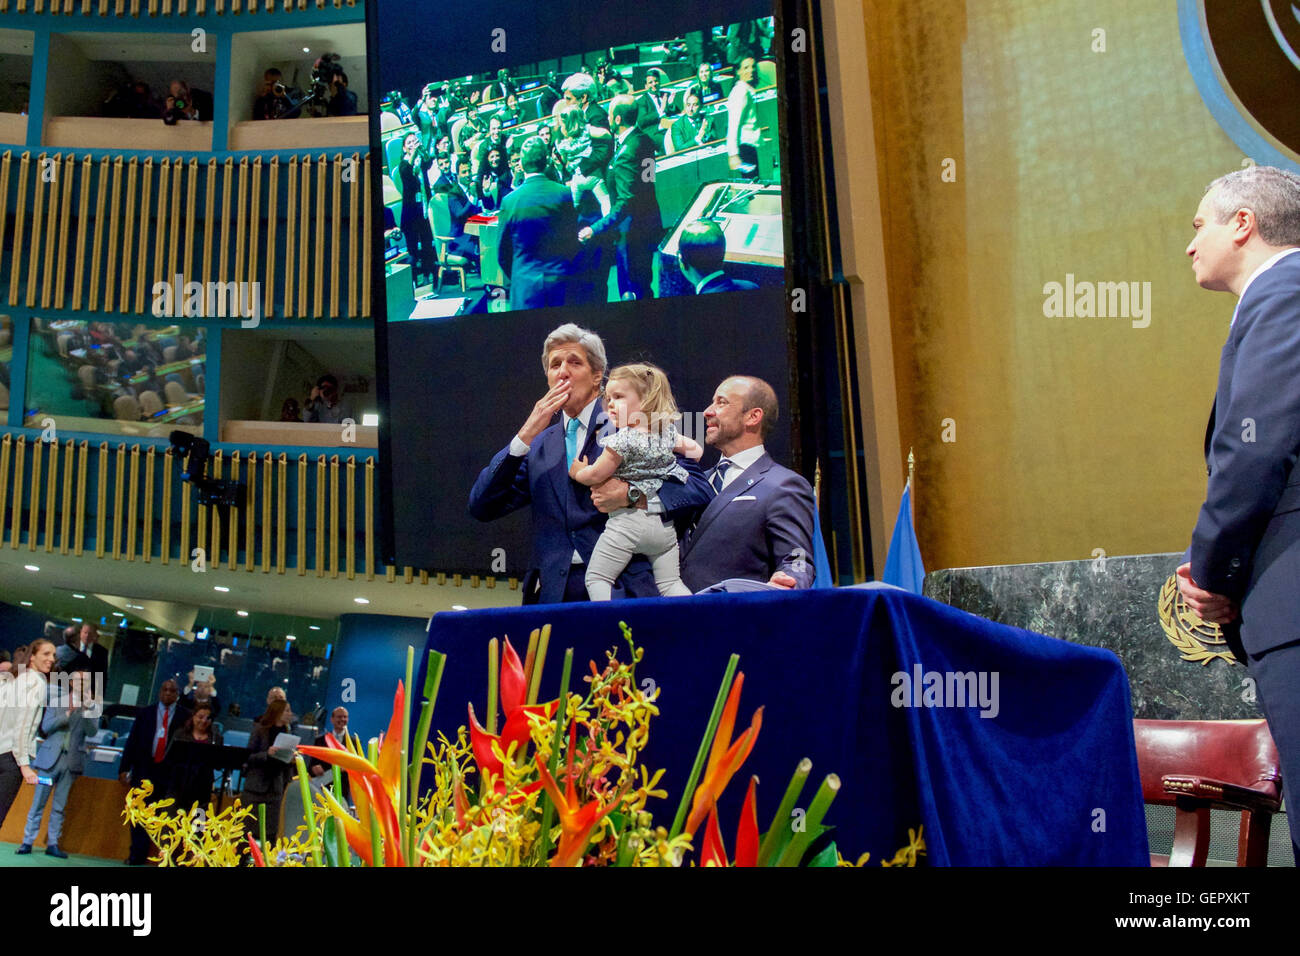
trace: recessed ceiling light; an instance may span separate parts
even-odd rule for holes
[[[74,593],[72,596],[77,599],[85,599],[86,595],[78,593]]]
[[[365,605],[370,603],[369,599],[362,597],[354,597],[354,602],[358,604]]]
[[[157,633],[157,629],[156,628],[151,626],[146,626],[145,631]]]
[[[459,611],[463,611],[467,610],[467,606],[457,604],[452,606],[452,610]]]
[[[311,630],[319,631],[321,627],[314,625],[310,625],[309,628]]]
[[[241,617],[245,617],[249,616],[249,612],[245,610],[237,610],[237,615]]]
[[[125,605],[130,609],[145,609],[140,605],[131,604]]]
[[[81,623],[83,619],[79,617],[72,617],[71,620],[78,623]]]
[[[125,617],[124,613],[116,611],[112,612],[113,616],[121,617]]]
[[[29,601],[22,601],[19,603],[23,606],[31,607],[33,602]]]
[[[230,588],[223,586],[214,586],[213,590],[220,592],[229,592]]]
[[[291,634],[287,634],[285,637],[287,641],[292,641],[296,640],[296,636]]]
[[[37,566],[29,564],[24,565],[25,569],[31,572],[37,572],[41,569]]]
[[[310,52],[310,48],[308,47],[304,47],[302,48],[304,53],[308,53]]]

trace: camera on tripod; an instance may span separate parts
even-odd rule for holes
[[[247,486],[236,481],[211,478],[207,476],[207,467],[211,456],[210,442],[180,429],[170,432],[171,451],[181,459],[181,478],[196,486],[199,505],[212,505],[224,510],[233,506],[238,508],[243,498]]]

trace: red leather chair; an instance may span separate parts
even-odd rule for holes
[[[1271,818],[1280,808],[1282,784],[1277,748],[1263,719],[1249,720],[1193,721],[1134,720],[1135,742],[1145,803],[1176,807],[1174,842],[1170,856],[1151,854],[1152,866],[1205,866],[1209,848],[1211,808],[1241,811],[1237,866],[1266,866]]]

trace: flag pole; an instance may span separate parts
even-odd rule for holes
[[[907,484],[909,488],[912,485],[914,477],[915,461],[914,453],[912,447],[909,446],[908,463],[908,475]]]

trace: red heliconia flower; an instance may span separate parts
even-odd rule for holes
[[[263,855],[256,841],[250,832],[245,835],[250,848],[250,852],[253,860],[254,866],[259,867],[265,867],[266,865]]]
[[[736,858],[734,863],[735,867],[756,867],[759,848],[759,838],[756,808],[756,785],[759,778],[752,776],[741,812],[736,841]],[[710,809],[704,833],[699,866],[728,866],[728,861],[718,822],[716,802]]]
[[[565,793],[560,792],[558,785],[547,768],[540,753],[535,758],[541,780],[556,808],[562,832],[556,852],[549,865],[553,867],[571,867],[580,863],[593,832],[602,819],[621,804],[623,795],[622,790],[608,803],[603,806],[598,799],[579,806],[576,790],[573,780],[573,747],[569,754]]]
[[[691,809],[683,832],[693,836],[735,773],[747,758],[752,750],[761,727],[763,707],[758,708],[753,715],[750,726],[733,743],[731,739],[745,674],[741,671],[736,676],[717,728],[704,775],[695,792]]]
[[[503,763],[493,752],[493,743],[497,744],[503,754],[507,752],[512,743],[517,745],[517,755],[521,755],[531,738],[529,715],[552,719],[558,709],[559,701],[533,705],[525,704],[526,696],[525,677],[521,661],[506,637],[501,661],[499,686],[501,704],[505,718],[500,735],[490,733],[480,725],[476,718],[472,704],[468,706],[471,742],[476,764],[482,774],[492,773],[496,780],[498,793],[503,787]]]

